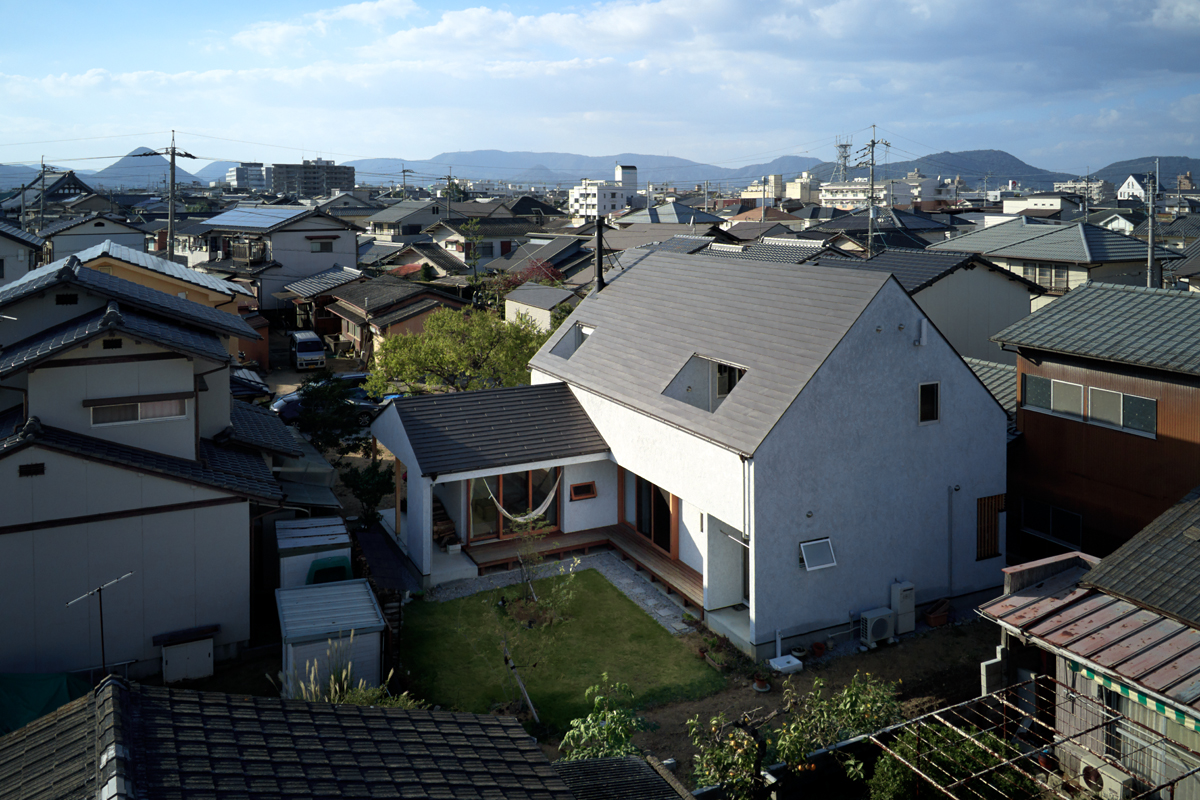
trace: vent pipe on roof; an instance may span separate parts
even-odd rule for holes
[[[595,258],[596,292],[602,291],[605,286],[605,282],[603,272],[603,243],[602,234],[604,226],[604,222],[602,217],[598,215],[596,223],[596,245]]]

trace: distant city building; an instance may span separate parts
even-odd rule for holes
[[[772,205],[775,201],[785,199],[785,186],[782,174],[766,176],[757,180],[742,191],[741,196],[743,203],[753,202],[757,205]]]
[[[614,181],[600,181],[584,179],[581,184],[571,189],[569,194],[568,211],[575,219],[595,219],[624,209],[632,203],[633,198],[637,193],[637,167],[618,165],[615,170]]]
[[[349,191],[355,188],[355,167],[336,165],[332,160],[316,159],[305,160],[300,164],[273,164],[269,185],[273,193],[291,194],[303,197],[315,197],[327,195],[338,189]]]
[[[1085,196],[1092,202],[1098,202],[1105,199],[1111,199],[1115,194],[1116,190],[1112,183],[1101,179],[1076,179],[1067,181],[1057,181],[1053,183],[1053,191],[1057,193],[1067,193]]]
[[[1178,175],[1176,180],[1177,184],[1177,190],[1181,192],[1188,191],[1195,191],[1197,187],[1192,178],[1191,172],[1187,171],[1184,175]]]
[[[260,162],[242,162],[227,171],[225,179],[231,189],[247,189],[262,192],[267,191],[270,186],[273,167],[265,166]]]
[[[820,182],[815,176],[808,172],[802,172],[796,180],[786,182],[784,193],[785,199],[799,200],[805,203],[818,203],[820,198]]]
[[[868,178],[856,178],[850,181],[822,184],[820,190],[820,204],[824,206],[849,210],[868,206],[868,195],[872,192]],[[900,179],[876,180],[874,187],[875,206],[909,205],[912,201],[914,188]]]

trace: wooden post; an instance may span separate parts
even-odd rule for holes
[[[523,682],[516,670],[517,668],[507,647],[506,642],[502,640],[502,644],[505,658],[505,663],[512,673],[523,696],[525,701],[529,708],[533,717],[534,721],[540,723],[536,710],[533,705]]]

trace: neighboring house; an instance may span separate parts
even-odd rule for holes
[[[1085,179],[1081,178],[1058,182],[1053,182],[1053,191],[1057,193],[1065,193],[1086,196],[1092,204],[1115,197],[1116,189],[1111,182],[1101,179]]]
[[[511,213],[495,204],[475,203],[448,203],[443,200],[403,200],[392,204],[367,218],[364,223],[367,231],[381,241],[397,241],[401,238],[422,233],[431,226],[447,217],[447,206],[449,206],[449,217],[454,218],[486,217],[509,218]]]
[[[376,338],[409,332],[420,333],[424,328],[424,319],[440,308],[460,309],[465,303],[458,298],[430,287],[390,275],[385,275],[375,279],[347,284],[330,291],[333,301],[326,309],[341,320],[340,337],[357,356],[367,361],[372,357]]]
[[[336,266],[332,268],[284,286],[282,291],[290,292],[296,309],[295,324],[298,329],[312,330],[322,337],[339,335],[342,329],[342,320],[331,313],[327,307],[334,302],[333,292],[349,284],[365,282],[369,279],[362,271],[348,267]]]
[[[1014,215],[1021,214],[1025,212],[1078,212],[1082,210],[1083,204],[1082,198],[1075,194],[1057,191],[1048,193],[1035,193],[1013,198],[1007,198],[1002,201],[1002,213]]]
[[[1131,234],[1138,225],[1145,220],[1146,216],[1144,212],[1129,210],[1118,210],[1106,209],[1090,213],[1086,221],[1104,228],[1124,234]]]
[[[722,226],[730,236],[741,242],[751,242],[766,237],[781,237],[790,235],[793,231],[778,222],[739,221],[735,223],[727,223]]]
[[[873,232],[872,250],[877,251],[886,248],[911,248],[922,249],[934,242],[939,242],[949,238],[954,232],[954,228],[927,215],[886,207],[876,207],[876,216],[872,226],[866,208],[822,221],[808,229],[831,235],[840,233],[857,243],[866,250],[868,237]]]
[[[613,223],[617,228],[624,229],[634,225],[663,224],[698,226],[702,229],[709,226],[719,226],[726,221],[723,218],[681,203],[672,202],[650,208],[644,208],[617,218]]]
[[[528,241],[533,234],[544,232],[538,224],[524,219],[487,217],[475,219],[478,225],[477,235],[481,237],[478,246],[478,268],[486,268],[493,259],[506,255]],[[468,231],[463,227],[471,220],[458,217],[437,222],[424,231],[431,236],[434,244],[449,254],[460,263],[459,274],[470,274],[468,259],[472,246],[468,239]]]
[[[1029,315],[1032,300],[1046,292],[1042,287],[975,254],[920,250],[887,250],[868,259],[821,255],[809,261],[821,266],[861,270],[875,270],[892,273],[947,340],[962,356],[1012,364],[1016,364],[1016,355],[1002,350],[990,339],[994,334]]]
[[[0,286],[20,278],[30,270],[36,268],[40,260],[45,241],[36,235],[4,222],[0,221]]]
[[[568,784],[548,758],[516,718],[491,715],[367,707],[139,685],[110,676],[94,691],[0,739],[0,782],[24,800],[58,800],[67,796],[127,800],[145,797],[277,798],[281,800],[307,800],[314,797],[493,797],[508,800],[576,800]],[[642,783],[641,793],[616,795],[657,800],[670,795],[649,793]]]
[[[1200,215],[1188,215],[1166,220],[1160,218],[1155,220],[1154,228],[1155,245],[1182,250],[1200,239]],[[1149,230],[1149,224],[1148,220],[1143,220],[1132,230],[1131,235],[1144,242],[1148,242]]]
[[[828,252],[828,248],[821,239],[785,237],[765,237],[758,241],[745,244],[729,244],[712,241],[702,252],[706,255],[717,257],[747,259],[797,264]],[[652,248],[658,250],[669,249],[674,252],[679,252],[679,246],[686,250],[691,242],[695,242],[697,237],[676,237]]]
[[[40,230],[39,234],[46,242],[43,249],[43,259],[46,263],[73,255],[107,241],[139,251],[145,251],[146,235],[141,228],[114,215],[98,213],[79,218],[63,220]]]
[[[999,586],[1004,547],[997,499],[1005,493],[1006,413],[893,277],[885,273],[629,250],[605,288],[584,300],[531,361],[533,386],[395,399],[374,421],[371,432],[408,470],[407,513],[397,513],[398,540],[427,584],[482,566],[516,561],[512,526],[496,506],[513,515],[543,509],[549,533],[544,547],[564,550],[613,545],[691,604],[707,625],[756,658],[774,655],[777,633],[790,645],[819,639],[864,611],[886,605],[893,581],[913,581],[919,603]],[[464,554],[434,552],[433,521],[440,507],[464,544]]]
[[[572,292],[566,289],[542,285],[530,282],[517,287],[505,296],[504,311],[505,320],[512,322],[522,315],[529,318],[543,331],[549,331],[552,326],[552,316],[555,309],[564,304],[570,304],[578,299]]]
[[[24,191],[19,190],[0,202],[0,209],[7,211],[18,211],[23,208],[27,218],[35,217],[41,208],[54,209],[80,197],[94,194],[94,190],[85,183],[72,171],[44,170],[28,184]]]
[[[415,242],[403,247],[399,252],[389,256],[386,268],[389,274],[401,277],[422,278],[422,274],[428,267],[428,278],[435,279],[457,278],[465,274],[465,265],[453,253],[432,241],[433,240]]]
[[[1040,718],[1051,726],[1049,746],[1067,778],[1079,783],[1085,766],[1097,770],[1108,797],[1197,797],[1200,793],[1200,672],[1195,647],[1200,638],[1200,558],[1195,535],[1200,528],[1200,491],[1193,490],[1104,560],[1074,552],[1006,569],[1004,596],[981,607],[979,612],[1003,630],[998,660],[983,664],[985,674],[1004,686],[1038,673]]]
[[[728,230],[738,223],[787,222],[798,222],[798,218],[777,208],[763,207],[740,213],[729,218],[722,224],[722,228]]]
[[[992,339],[1017,353],[1018,428],[1023,442],[1009,459],[1009,546],[1020,561],[1073,549],[1105,557],[1200,482],[1200,436],[1194,423],[1200,413],[1200,295],[1180,291],[1088,282],[997,334]]]
[[[1050,224],[1033,222],[1020,218],[957,237],[952,240],[930,245],[930,250],[978,253],[1000,267],[1004,267],[1042,286],[1048,291],[1034,303],[1034,310],[1088,281],[1100,281],[1145,286],[1146,278],[1147,245],[1134,238],[1087,223]],[[1155,253],[1158,260],[1166,262],[1180,258],[1179,253],[1156,246]]]
[[[357,232],[360,228],[354,224],[312,208],[292,206],[259,206],[231,210],[181,230],[180,235],[185,241],[189,265],[208,273],[242,280],[254,286],[260,309],[283,308],[285,301],[276,296],[286,285],[339,265],[357,264]]]
[[[489,268],[498,271],[517,273],[536,265],[547,265],[558,271],[566,278],[572,278],[586,269],[594,260],[594,248],[590,250],[586,248],[587,241],[581,237],[565,236],[551,236],[533,235],[525,244],[490,263]]]
[[[1155,184],[1154,173],[1138,173],[1129,175],[1126,179],[1117,189],[1116,196],[1118,200],[1126,200],[1135,199],[1147,204],[1152,188]]]
[[[232,399],[230,339],[255,339],[256,333],[239,316],[92,269],[72,257],[37,269],[1,290],[0,414],[5,420],[0,447],[0,506],[6,510],[0,522],[0,604],[23,612],[0,616],[0,672],[88,671],[100,666],[99,609],[90,601],[67,607],[65,602],[130,571],[135,575],[105,592],[107,665],[128,665],[132,675],[159,671],[163,654],[155,638],[202,626],[218,626],[211,635],[216,658],[231,657],[251,638],[251,599],[262,574],[251,574],[251,545],[269,514],[283,511],[286,493],[271,471],[279,461],[302,453],[290,430],[268,411]]]

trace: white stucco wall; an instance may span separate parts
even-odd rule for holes
[[[847,623],[849,614],[889,604],[889,585],[896,580],[914,581],[918,603],[1000,585],[1003,557],[976,562],[976,499],[1005,492],[1006,418],[1000,407],[951,348],[930,328],[927,346],[912,345],[921,313],[895,281],[889,281],[810,381],[754,456],[751,601],[751,634],[755,644],[769,641],[777,628],[793,634]],[[836,567],[808,572],[799,565],[799,542],[830,537],[837,561]],[[940,381],[940,422],[922,425],[918,421],[919,383]],[[950,581],[948,519],[953,506],[953,577]]]
[[[1029,315],[1031,308],[1031,296],[1027,287],[1018,281],[982,267],[955,271],[916,294],[913,299],[961,355],[1002,363],[1015,364],[1015,354],[1004,351],[989,337]]]
[[[452,481],[436,484],[432,487],[433,495],[440,499],[448,515],[455,526],[455,530],[460,540],[464,542],[467,540],[467,508],[466,481]]]
[[[707,516],[705,541],[707,556],[704,566],[705,604],[706,610],[720,609],[743,602],[743,578],[742,571],[744,547],[728,534],[740,535],[739,529],[712,516]]]
[[[551,324],[551,311],[506,299],[505,304],[504,317],[507,322],[515,322],[522,313],[527,316],[543,331],[549,331]]]
[[[371,434],[408,469],[405,523],[397,533],[407,554],[422,575],[431,575],[430,533],[432,524],[432,484],[429,478],[421,476],[419,463],[410,446],[398,413],[389,405],[376,417],[371,426]]]
[[[564,466],[560,490],[561,502],[561,527],[565,533],[618,524],[617,512],[617,466],[613,461],[604,460]],[[597,497],[589,499],[571,501],[569,489],[571,485],[590,481],[595,481]]]
[[[208,390],[199,392],[200,434],[202,438],[210,438],[230,425],[230,416],[229,368],[225,367],[214,372],[209,372],[216,365],[200,361],[194,361],[195,371],[207,373],[203,377]]]
[[[29,414],[38,416],[42,423],[140,448],[191,459],[195,458],[195,403],[193,399],[186,400],[186,418],[97,426],[91,424],[91,409],[83,406],[83,400],[194,391],[193,362],[178,359],[37,369],[29,375]],[[168,352],[155,345],[147,344],[138,345],[125,337],[123,347],[118,352],[123,355],[155,354]],[[98,357],[105,353],[98,344],[93,344],[86,350],[75,349],[50,361],[84,357]],[[205,362],[210,369],[217,364]]]
[[[22,612],[0,614],[0,672],[47,672],[77,670],[100,665],[99,608],[94,599],[66,607],[65,602],[131,570],[136,573],[104,593],[107,660],[111,663],[133,660],[144,662],[133,674],[156,671],[161,654],[151,639],[158,634],[213,623],[222,625],[213,645],[227,648],[249,640],[249,505],[245,502],[0,535],[0,606]],[[0,462],[0,507],[5,509],[3,524],[8,525],[226,497],[222,492],[80,459],[34,446]],[[45,462],[45,476],[16,478],[19,463]]]
[[[354,231],[346,229],[336,221],[319,218],[308,218],[295,223],[295,227],[277,231],[269,236],[271,257],[283,266],[268,270],[261,275],[262,290],[260,300],[263,309],[292,308],[291,302],[278,300],[270,295],[281,290],[284,285],[338,265],[354,267],[357,263],[357,239]],[[339,238],[332,239],[332,252],[312,252],[312,241],[305,236],[335,235]]]
[[[698,507],[690,503],[680,501],[678,536],[679,560],[688,566],[703,574],[704,568],[704,554],[707,550],[707,538],[704,532],[704,512]]]

